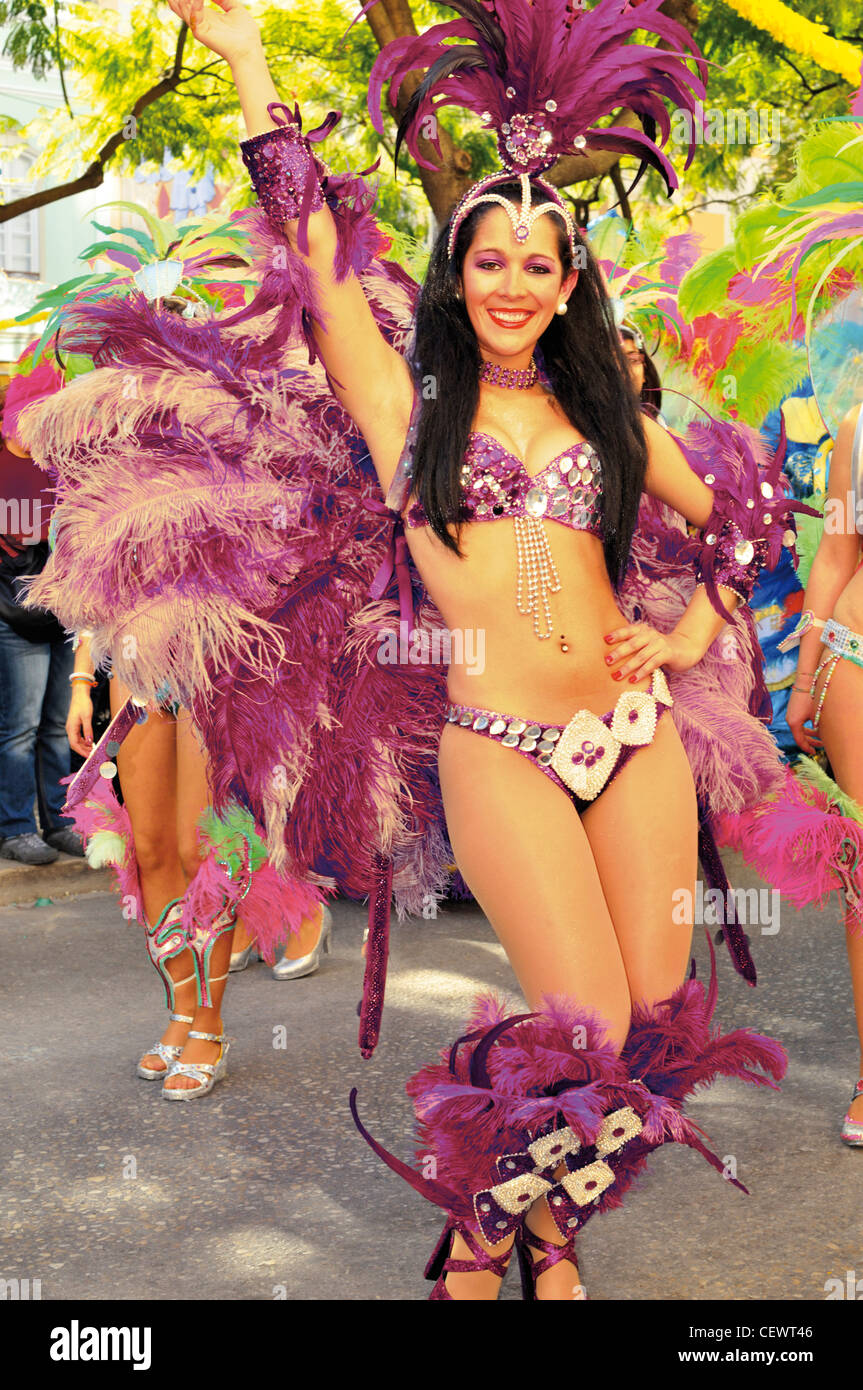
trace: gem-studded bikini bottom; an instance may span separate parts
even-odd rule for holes
[[[863,634],[857,633],[830,617],[823,625],[822,642],[827,649],[827,655],[818,663],[813,682],[813,689],[823,670],[827,667],[827,673],[812,723],[813,730],[817,732],[824,704],[832,676],[840,660],[844,659],[863,669]]]
[[[565,791],[579,812],[596,799],[638,749],[652,742],[659,719],[673,701],[664,673],[656,668],[649,691],[623,691],[611,711],[599,716],[586,709],[578,710],[564,727],[522,717],[451,703],[447,709],[447,721],[475,732],[522,753]]]

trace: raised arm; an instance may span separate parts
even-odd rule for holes
[[[265,210],[313,272],[319,314],[314,321],[314,336],[333,390],[366,440],[385,492],[392,478],[410,420],[413,393],[409,369],[403,357],[387,343],[375,320],[358,277],[348,269],[342,276],[336,274],[337,232],[334,216],[320,195],[309,141],[301,136],[296,142],[290,141],[290,166],[301,195],[309,178],[317,207],[307,218],[307,245],[298,245],[298,217],[277,217],[278,198],[262,197]],[[204,0],[168,0],[173,11],[187,23],[197,39],[229,62],[242,108],[247,134],[244,151],[249,150],[249,141],[281,128],[268,112],[269,105],[280,100],[269,71],[257,22],[237,0],[217,0],[218,9],[205,7]],[[284,146],[274,145],[281,156],[273,159],[275,182],[286,188]]]

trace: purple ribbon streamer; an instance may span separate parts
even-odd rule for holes
[[[372,1056],[378,1042],[385,994],[387,965],[389,949],[390,906],[392,889],[393,861],[376,850],[374,854],[375,874],[369,898],[369,928],[362,1000],[360,1006],[359,1045],[362,1056],[367,1060]]]
[[[82,801],[95,784],[100,769],[113,755],[108,754],[107,745],[114,742],[121,744],[138,719],[138,708],[130,697],[114,717],[80,769],[70,784],[63,810],[69,812]]]
[[[413,631],[415,624],[413,601],[413,588],[409,566],[409,553],[402,518],[378,499],[365,497],[362,505],[373,514],[390,517],[392,521],[386,552],[370,586],[369,592],[372,598],[379,599],[385,594],[394,573],[397,579],[401,622],[407,624],[409,632]]]

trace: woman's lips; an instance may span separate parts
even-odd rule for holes
[[[522,328],[533,316],[533,311],[495,311],[489,308],[486,312],[495,324],[503,328],[514,329]]]

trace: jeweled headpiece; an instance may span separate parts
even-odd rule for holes
[[[407,73],[426,68],[425,76],[412,95],[399,125],[395,157],[403,141],[420,165],[435,168],[420,152],[419,141],[426,137],[440,155],[436,112],[447,104],[475,111],[496,134],[503,168],[469,188],[451,215],[447,252],[452,255],[458,230],[466,215],[479,204],[493,202],[506,208],[517,240],[526,240],[537,217],[550,210],[563,218],[574,257],[577,234],[573,218],[558,190],[540,176],[563,155],[580,152],[586,146],[640,155],[638,178],[648,164],[658,169],[670,190],[677,186],[675,171],[655,141],[657,127],[663,144],[671,132],[666,100],[690,114],[690,138],[686,164],[692,159],[698,102],[705,97],[706,65],[695,42],[683,26],[659,12],[663,0],[601,0],[590,10],[584,0],[443,0],[460,18],[433,26],[422,35],[399,38],[385,45],[372,67],[368,104],[375,129],[384,133],[380,108],[383,85],[389,81],[388,98],[394,107]],[[620,124],[600,128],[595,122],[621,106],[634,112],[641,128]],[[521,212],[493,189],[515,178],[522,182]],[[660,49],[629,41],[636,30],[652,33],[669,46]],[[531,189],[541,188],[550,201],[532,205]],[[690,55],[696,59],[697,75],[685,65]]]

